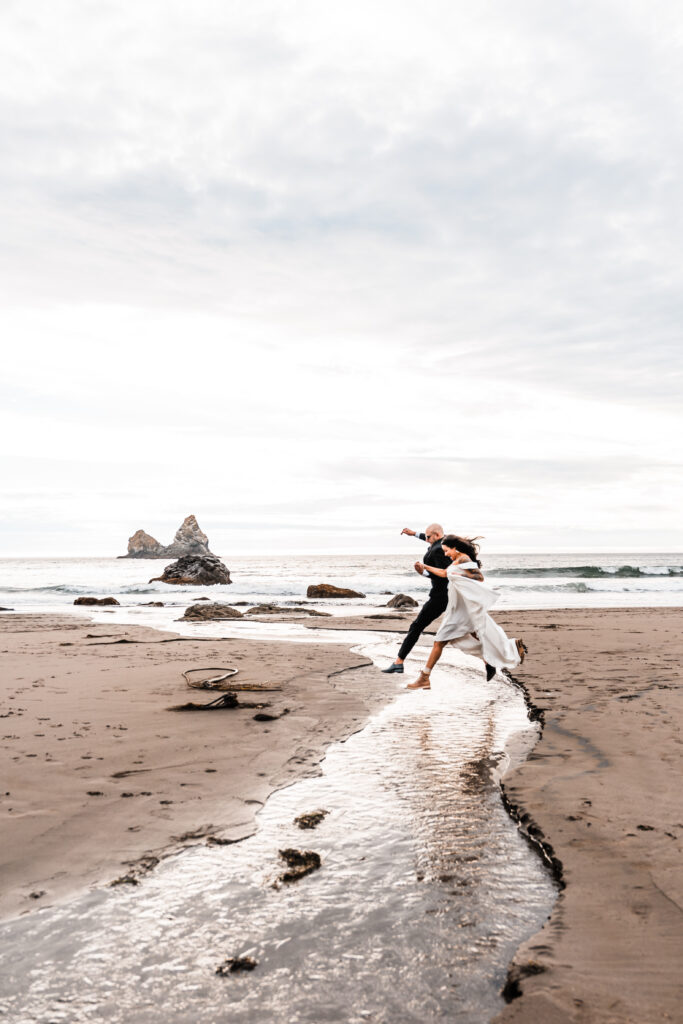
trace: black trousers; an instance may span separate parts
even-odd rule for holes
[[[432,592],[408,630],[399,650],[398,657],[404,660],[412,649],[423,631],[445,611],[448,603],[448,593],[445,588],[443,592]]]

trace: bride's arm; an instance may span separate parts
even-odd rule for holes
[[[425,570],[430,573],[437,576],[443,577],[447,577],[447,570],[440,568],[428,565],[419,562],[415,564],[419,572],[424,572]]]
[[[448,573],[447,569],[436,567],[419,562],[416,562],[416,569],[423,572],[426,571],[436,576],[443,577],[447,577]],[[457,558],[453,560],[453,565],[463,561],[468,561],[467,556],[461,555]]]
[[[421,569],[440,577],[447,577],[448,573],[447,569],[440,568],[420,563],[415,564],[421,566]],[[468,561],[468,558],[464,555],[458,555],[457,559],[454,559],[452,564],[458,564],[459,562]]]
[[[431,566],[418,562],[415,566],[418,572],[422,572],[426,571],[434,575],[442,577],[447,577],[447,570]],[[484,582],[484,576],[479,570],[463,569],[463,574],[470,578],[480,582]],[[453,562],[456,564],[461,561],[469,561],[464,557]]]

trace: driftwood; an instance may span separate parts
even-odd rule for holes
[[[260,709],[270,707],[270,702],[240,702],[235,693],[229,692],[220,695],[214,700],[204,704],[200,704],[189,702],[181,705],[171,706],[166,710],[175,711],[195,711],[229,709]],[[279,716],[274,716],[258,714],[254,717],[258,720],[273,720]]]
[[[227,683],[226,680],[231,679],[238,673],[239,669],[232,667],[203,667],[186,670],[181,673],[186,682],[191,688],[216,691],[225,691],[220,696],[205,704],[198,704],[190,702],[180,705],[173,706],[167,709],[173,711],[195,711],[242,708],[247,709],[261,709],[269,707],[270,703],[239,702],[237,692],[251,691],[258,692],[276,690],[280,690],[281,686],[273,686],[269,684]],[[211,672],[220,674],[194,681],[190,678],[191,674],[200,672],[204,673]],[[257,720],[271,720],[280,716],[256,715]]]
[[[234,685],[219,685],[227,679],[231,678],[237,674],[239,669],[231,667],[207,667],[205,668],[195,668],[184,671],[181,673],[188,686],[198,689],[213,690],[234,691]],[[216,676],[212,676],[194,681],[190,678],[191,674],[199,672],[218,672],[222,674]]]
[[[212,643],[220,642],[223,638],[197,637],[198,638],[186,637],[173,637],[160,640],[144,640],[123,638],[103,643],[88,644],[87,646],[125,644],[149,644],[153,645],[184,642],[193,643],[199,643],[203,642]],[[96,634],[87,634],[86,638],[98,636]],[[99,634],[100,636],[112,636],[116,634]]]
[[[230,683],[223,686],[224,681],[235,676],[240,670],[236,668],[216,667],[208,667],[204,668],[194,668],[181,672],[188,685],[192,688],[210,690],[217,690],[234,692],[239,691],[250,691],[255,692],[281,690],[281,686],[268,684],[252,683]],[[195,681],[192,681],[189,676],[199,672],[217,672],[222,674]]]

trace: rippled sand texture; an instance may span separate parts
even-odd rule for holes
[[[197,847],[167,861],[138,887],[103,890],[3,926],[2,941],[7,953],[0,990],[0,1006],[7,1021],[99,1021],[171,1024],[198,1020],[248,1022],[460,1021],[483,1024],[503,1005],[499,993],[516,946],[540,927],[550,911],[556,892],[543,864],[520,836],[502,806],[492,767],[506,761],[504,744],[527,750],[537,737],[518,690],[504,682],[484,683],[480,672],[454,664],[441,667],[432,693],[403,694],[348,741],[331,747],[319,778],[304,780],[272,796],[260,814],[258,833],[243,842],[225,847]],[[322,868],[294,884],[272,888],[284,865],[277,851],[288,846],[314,850],[322,856]],[[259,961],[254,972],[220,977],[214,969],[227,957],[247,954]],[[293,818],[321,807],[331,812],[314,831],[300,831]],[[390,653],[376,643],[362,651],[371,656]]]

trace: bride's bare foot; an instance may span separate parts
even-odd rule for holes
[[[526,655],[528,653],[528,649],[524,641],[520,639],[516,639],[515,643],[516,643],[517,650],[520,658],[520,663],[523,663]]]
[[[409,684],[407,684],[405,688],[409,690],[424,689],[431,689],[430,674],[423,671],[422,670],[415,681]]]

